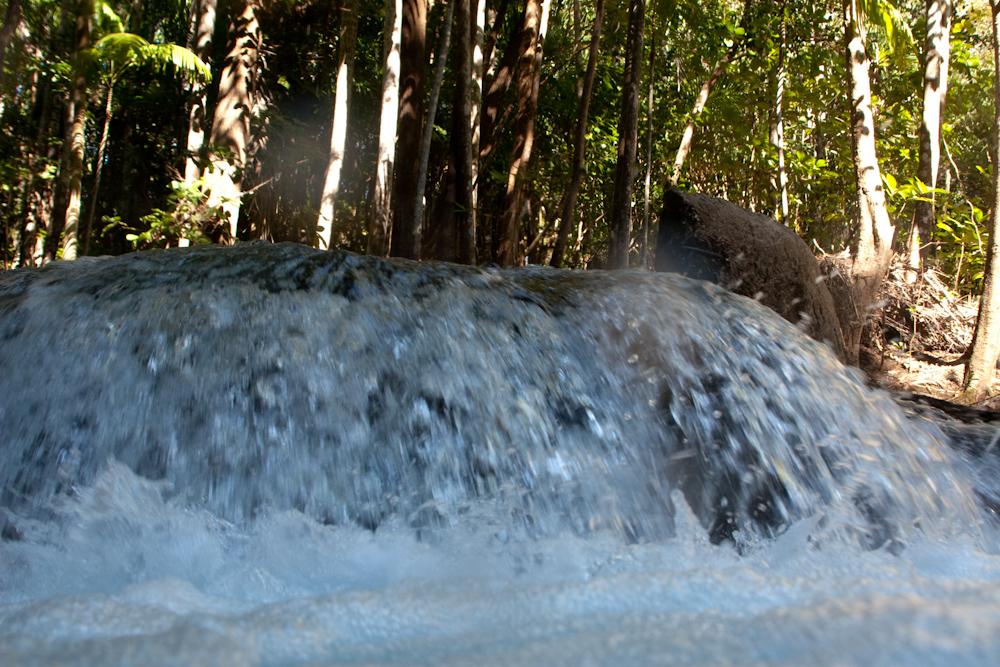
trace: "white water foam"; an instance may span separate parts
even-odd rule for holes
[[[628,544],[612,533],[534,538],[513,532],[503,518],[506,508],[488,504],[434,508],[447,526],[419,533],[392,519],[374,531],[322,525],[295,511],[262,516],[244,529],[162,498],[165,489],[112,462],[106,472],[59,508],[53,521],[18,522],[21,540],[0,542],[0,665],[332,665],[336,664],[701,665],[994,665],[1000,663],[1000,557],[985,553],[970,535],[912,541],[900,554],[863,550],[824,531],[822,516],[796,522],[781,536],[739,555],[729,546],[713,546],[676,491],[677,537],[659,542]]]

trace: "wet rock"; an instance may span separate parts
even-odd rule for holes
[[[672,272],[718,284],[731,291],[753,298],[794,324],[800,324],[812,338],[829,343],[839,359],[844,360],[844,343],[834,303],[815,258],[804,241],[790,229],[765,216],[748,211],[722,199],[671,189],[665,193],[660,216],[655,267],[657,271]]]

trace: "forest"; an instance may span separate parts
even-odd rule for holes
[[[726,199],[791,227],[821,256],[846,255],[849,299],[859,314],[874,304],[893,257],[902,257],[909,283],[931,270],[957,295],[991,294],[991,227],[997,194],[997,0],[845,0],[818,4],[801,0],[477,0],[340,0],[7,0],[0,37],[0,235],[3,269],[151,248],[254,240],[289,241],[374,255],[506,266],[536,264],[585,269],[651,266],[659,200],[673,186]],[[970,361],[965,383],[975,394],[997,358],[996,335],[985,330],[976,340],[994,342],[978,367]],[[856,358],[863,317],[844,334]],[[980,317],[980,326],[1000,327],[1000,317]]]

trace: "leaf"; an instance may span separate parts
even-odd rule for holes
[[[125,32],[116,32],[103,36],[91,50],[98,61],[113,65],[116,69],[122,69],[141,57],[144,48],[148,47],[149,43],[141,36]]]
[[[171,64],[182,72],[193,74],[198,79],[205,82],[210,81],[212,77],[210,69],[199,57],[187,48],[174,44],[149,44],[143,51],[143,59],[161,69]]]
[[[149,64],[159,69],[165,69],[167,65],[172,65],[182,72],[192,74],[199,80],[207,82],[211,80],[211,70],[199,57],[187,48],[174,44],[151,44],[139,35],[125,32],[117,32],[103,36],[93,48],[87,50],[87,57],[111,65],[112,69],[119,71],[138,63]]]
[[[859,7],[861,11],[867,18],[869,23],[882,26],[885,34],[888,54],[896,59],[897,65],[901,65],[905,56],[916,49],[914,38],[909,26],[909,21],[897,7],[889,0],[860,0]]]

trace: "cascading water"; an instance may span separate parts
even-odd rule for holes
[[[941,429],[916,415],[907,418],[887,395],[869,389],[819,345],[759,305],[702,282],[636,272],[508,271],[376,260],[285,245],[251,245],[152,252],[7,273],[0,282],[0,665],[302,664],[996,664],[1000,656],[1000,558],[996,557],[997,459],[990,427]]]

